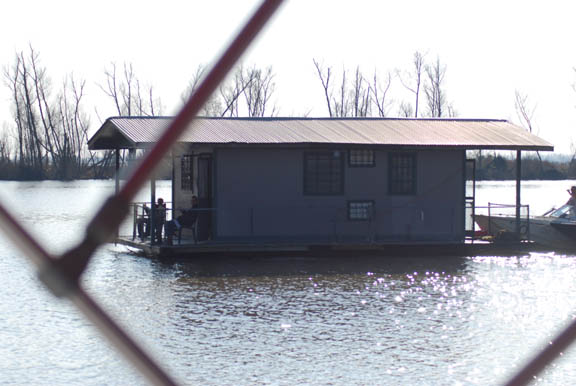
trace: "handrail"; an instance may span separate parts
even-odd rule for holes
[[[137,237],[144,238],[150,237],[150,241],[152,241],[151,228],[152,226],[151,221],[152,219],[150,213],[153,207],[149,201],[140,201],[138,202],[134,202],[129,205],[132,209],[132,215],[131,219],[132,223],[132,240],[136,240]],[[166,212],[166,216],[165,221],[167,222],[176,218],[176,213],[183,211],[189,211],[201,213],[206,212],[212,212],[216,211],[216,208],[171,208],[171,202],[165,202],[166,207],[162,209]],[[139,234],[138,225],[140,225],[144,234]],[[129,236],[125,234],[119,236],[123,237]]]
[[[493,215],[504,215],[507,217],[516,217],[516,212],[512,214],[506,214],[502,213],[494,214],[494,209],[501,209],[516,210],[517,206],[516,204],[504,204],[488,202],[487,205],[478,205],[474,207],[472,219],[472,230],[475,231],[476,221],[476,216],[478,212],[478,209],[487,209],[489,219],[491,219]],[[523,208],[525,212],[525,216],[521,216],[521,218],[525,218],[526,222],[526,229],[524,232],[520,232],[520,235],[526,235],[526,239],[530,240],[530,208],[528,204],[522,204],[518,206],[522,210]],[[492,226],[492,221],[488,220],[488,228],[487,233],[492,234],[493,233],[491,228]]]

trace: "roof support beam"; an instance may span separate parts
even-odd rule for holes
[[[117,148],[115,152],[115,195],[117,195],[120,189],[120,149]]]

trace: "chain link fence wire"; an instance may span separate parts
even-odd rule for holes
[[[116,195],[109,198],[104,204],[87,227],[84,238],[77,246],[60,256],[51,256],[43,246],[0,204],[0,226],[17,247],[28,257],[38,270],[38,277],[55,296],[69,299],[76,307],[109,341],[152,385],[177,385],[176,381],[117,324],[83,289],[79,280],[94,253],[101,245],[114,239],[117,230],[128,213],[129,205],[151,174],[154,168],[192,121],[205,103],[281,4],[283,0],[265,0],[259,7],[226,49],[177,116],[173,120],[152,149],[134,170],[127,182]]]

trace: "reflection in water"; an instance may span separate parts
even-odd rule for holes
[[[441,263],[431,259],[382,259],[370,258],[338,261],[289,259],[263,262],[257,260],[243,261],[240,272],[236,264],[233,271],[216,276],[200,274],[199,263],[180,263],[176,265],[177,277],[172,286],[174,299],[179,299],[175,312],[179,317],[174,319],[171,326],[178,337],[189,335],[190,355],[195,363],[203,363],[195,371],[205,376],[193,379],[197,382],[210,382],[210,374],[218,373],[222,378],[216,383],[236,384],[239,369],[243,373],[247,384],[251,378],[261,383],[303,383],[380,384],[406,378],[407,372],[415,382],[423,369],[416,371],[414,367],[428,366],[441,372],[435,357],[441,352],[444,357],[452,351],[448,337],[460,329],[458,324],[446,324],[444,315],[453,311],[463,300],[458,288],[466,283],[444,279],[458,277],[465,268],[465,259],[449,259]],[[296,265],[295,273],[283,274],[287,265]],[[258,272],[264,270],[273,274],[253,274],[256,267]],[[430,377],[430,372],[422,374],[424,381]]]
[[[170,332],[180,340],[172,343],[179,350],[186,346],[186,355],[198,367],[181,369],[194,382],[217,384],[249,384],[256,379],[260,383],[287,384],[455,384],[459,382],[473,384],[494,383],[506,376],[540,343],[551,337],[556,328],[567,320],[566,310],[574,303],[564,292],[575,289],[569,278],[576,268],[574,258],[541,254],[511,258],[400,258],[340,260],[327,265],[325,260],[279,259],[275,261],[245,260],[215,274],[214,267],[229,267],[230,260],[172,263],[174,277],[171,284],[174,317],[169,322]],[[562,361],[561,371],[549,371],[545,383],[560,381],[576,374],[576,369]],[[568,269],[565,275],[558,276],[558,268]],[[292,273],[286,274],[286,266],[293,267]],[[219,374],[218,382],[210,377]]]
[[[555,331],[576,316],[576,257],[549,253],[510,257],[412,258],[369,257],[304,259],[295,257],[179,260],[165,263],[134,256],[121,247],[107,246],[98,251],[83,279],[88,290],[186,384],[227,385],[290,384],[329,385],[498,384],[541,344],[551,339]],[[57,384],[108,385],[143,384],[143,380],[132,372],[72,308],[46,294],[23,259],[1,238],[0,279],[4,287],[0,294],[0,369],[3,384]],[[56,251],[73,242],[95,208],[86,203],[87,197],[98,198],[113,189],[113,182],[86,181],[64,186],[59,183],[42,184],[41,190],[11,183],[1,187],[16,201],[14,211]],[[576,374],[573,350],[568,351],[539,384],[554,385],[571,384]]]

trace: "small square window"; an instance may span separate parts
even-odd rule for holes
[[[348,219],[351,221],[367,221],[373,219],[373,215],[374,203],[373,201],[349,201],[348,204]]]
[[[375,157],[374,150],[364,149],[351,149],[349,152],[349,166],[354,167],[371,167],[375,166]]]

